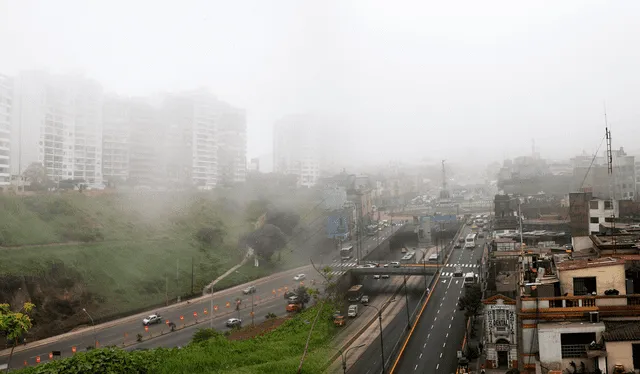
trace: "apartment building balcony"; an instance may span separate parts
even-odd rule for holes
[[[598,317],[640,317],[640,294],[634,294],[630,295],[605,295],[583,296],[541,297],[540,298],[530,297],[522,297],[520,315],[522,319],[556,320],[569,319],[577,319],[590,318],[590,313],[597,313]]]

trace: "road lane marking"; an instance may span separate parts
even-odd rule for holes
[[[451,328],[452,324],[449,324],[449,330]]]
[[[437,314],[439,314],[440,310],[439,308],[437,311]]]
[[[440,353],[440,358],[442,358],[443,354],[444,353]]]
[[[414,371],[417,370],[418,366],[416,363],[414,370]]]
[[[433,323],[431,326],[431,329],[435,328],[434,327]],[[434,321],[435,321],[435,320],[434,319]]]
[[[446,342],[443,343],[443,348],[445,348],[446,344]]]
[[[436,370],[440,369],[439,368],[439,362],[436,367]]]
[[[430,336],[430,332],[427,337],[428,340]],[[425,345],[426,347],[426,342]]]
[[[446,338],[448,338],[449,334],[448,332],[446,335]]]
[[[419,359],[421,359],[423,355],[422,352],[419,357]]]
[[[426,348],[426,342],[423,346],[423,348]]]

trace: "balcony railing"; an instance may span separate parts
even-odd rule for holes
[[[583,317],[590,312],[597,312],[607,316],[640,316],[640,294],[632,294],[630,295],[607,295],[585,296],[539,297],[541,298],[527,297],[521,298],[521,314],[526,318],[554,319],[553,315],[566,318],[577,317]]]

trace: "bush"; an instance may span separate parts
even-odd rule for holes
[[[205,328],[201,328],[196,331],[193,336],[192,341],[194,343],[198,343],[206,341],[218,336],[222,335],[220,333],[213,329]]]

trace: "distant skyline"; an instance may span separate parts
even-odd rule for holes
[[[273,124],[280,118],[294,113],[317,113],[342,119],[342,129],[335,135],[352,139],[353,164],[386,163],[391,160],[445,159],[479,164],[530,154],[532,137],[541,155],[548,159],[568,158],[581,152],[594,153],[604,133],[603,109],[605,101],[615,149],[623,146],[632,154],[640,140],[638,129],[640,122],[640,48],[640,1],[578,1],[519,3],[504,1],[419,2],[351,1],[331,0],[317,4],[292,0],[230,2],[192,0],[178,6],[148,1],[89,2],[77,0],[0,0],[0,38],[3,46],[0,73],[12,75],[23,69],[47,69],[54,72],[78,70],[102,83],[106,91],[139,97],[206,86],[222,100],[247,110],[248,159],[272,155]]]

